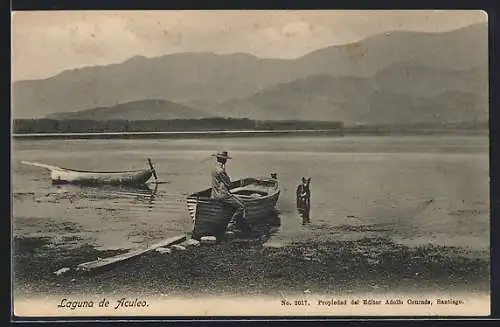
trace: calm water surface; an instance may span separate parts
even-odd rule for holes
[[[87,243],[103,249],[128,248],[187,232],[192,228],[184,200],[188,194],[209,187],[212,164],[210,153],[223,149],[229,151],[233,158],[227,166],[232,179],[278,172],[282,191],[279,203],[281,226],[273,240],[282,242],[309,239],[350,239],[379,236],[410,245],[426,243],[463,246],[478,249],[489,249],[489,191],[488,138],[484,136],[354,137],[343,138],[321,137],[296,137],[145,140],[29,140],[13,142],[13,231],[15,236],[42,236],[51,238],[55,246],[76,246]],[[22,165],[21,160],[34,161],[83,170],[122,170],[144,168],[148,157],[152,158],[162,181],[156,192],[132,189],[57,187],[51,185],[48,172],[44,169]],[[312,225],[303,228],[295,210],[295,187],[302,176],[312,177]]]

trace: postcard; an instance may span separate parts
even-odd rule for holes
[[[255,317],[486,316],[490,315],[490,258],[488,14],[481,11],[293,11],[21,11],[12,14],[12,267],[13,314],[17,317],[173,317],[238,316]]]

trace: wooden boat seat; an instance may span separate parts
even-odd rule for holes
[[[265,191],[260,188],[256,188],[259,186],[251,185],[247,185],[249,186],[239,187],[230,190],[231,193],[239,196],[254,197],[259,196],[257,197],[267,196],[268,192]]]

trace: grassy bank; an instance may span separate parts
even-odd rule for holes
[[[276,295],[289,292],[302,292],[307,289],[319,293],[336,293],[406,291],[418,292],[461,291],[489,292],[489,262],[488,253],[470,253],[460,248],[437,246],[406,247],[383,239],[364,239],[356,241],[342,241],[297,243],[285,246],[268,246],[258,239],[235,240],[211,246],[206,245],[181,251],[175,251],[170,254],[150,253],[96,274],[71,272],[57,277],[53,272],[63,267],[73,267],[79,263],[113,255],[120,251],[99,252],[87,245],[67,250],[51,246],[45,238],[15,238],[14,243],[14,293],[18,296],[28,295],[131,294],[159,295],[164,294],[263,294]]]

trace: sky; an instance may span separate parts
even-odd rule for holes
[[[263,58],[295,58],[315,50],[333,45],[355,42],[374,34],[398,30],[433,32],[449,31],[487,20],[486,13],[479,11],[272,11],[32,11],[12,13],[12,80],[19,80],[48,78],[68,69],[122,62],[136,55],[152,57],[181,52],[210,52],[221,54],[244,52]]]

